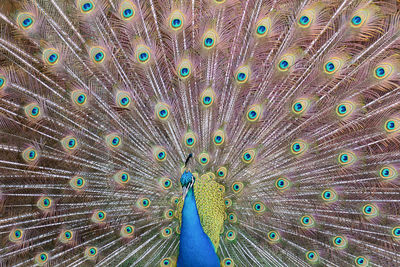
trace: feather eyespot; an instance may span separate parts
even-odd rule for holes
[[[336,114],[341,118],[347,117],[349,115],[354,111],[355,107],[353,103],[349,101],[345,101],[336,106]]]
[[[85,14],[89,14],[90,13],[94,10],[95,6],[95,4],[93,0],[77,0],[77,5],[79,8],[81,12],[81,13]]]
[[[171,236],[173,232],[171,227],[167,227],[163,229],[162,228],[161,233],[162,237],[167,238]]]
[[[268,34],[271,27],[271,19],[267,17],[259,20],[256,24],[256,36],[259,37],[263,37],[267,35]]]
[[[210,157],[208,153],[202,152],[204,153],[200,153],[199,157],[198,157],[200,164],[204,166],[208,164],[210,160]]]
[[[167,156],[167,152],[161,147],[156,147],[153,151],[153,155],[156,160],[160,162],[162,162],[166,160]]]
[[[18,14],[17,18],[17,22],[20,27],[24,30],[28,30],[28,29],[32,28],[35,23],[35,18],[33,14],[27,12],[23,12],[23,13]]]
[[[76,138],[70,135],[65,137],[61,140],[61,142],[62,146],[66,152],[71,152],[75,150],[78,146],[78,142]]]
[[[160,266],[163,267],[170,267],[174,266],[174,261],[170,258],[165,258],[160,261]]]
[[[234,265],[235,265],[233,260],[230,258],[225,258],[222,263],[222,267],[234,267]]]
[[[242,84],[247,82],[249,78],[250,72],[250,68],[247,66],[242,66],[238,68],[235,74],[235,76],[237,83]]]
[[[182,12],[178,10],[176,10],[172,12],[169,18],[169,24],[171,29],[175,31],[182,29],[184,22],[184,16]]]
[[[400,226],[396,226],[393,228],[392,229],[391,234],[392,232],[392,236],[396,241],[400,241]]]
[[[224,179],[227,175],[227,168],[225,167],[219,167],[216,172],[217,173],[217,177],[221,179]]]
[[[310,215],[305,215],[301,217],[300,222],[302,226],[306,228],[310,228],[314,226],[315,225],[315,221],[313,217]]]
[[[167,190],[171,188],[172,186],[172,180],[168,178],[164,178],[160,180],[160,184],[163,189]]]
[[[308,10],[304,10],[301,14],[299,19],[298,22],[299,27],[303,28],[307,28],[311,26],[311,25],[315,19],[315,13],[313,10],[309,9]]]
[[[292,104],[292,112],[296,115],[300,115],[306,112],[310,105],[310,101],[308,99],[304,98],[301,98],[297,100]]]
[[[369,261],[366,257],[362,256],[358,256],[357,258],[356,256],[355,262],[356,266],[364,267],[368,266],[369,262]]]
[[[262,110],[261,105],[254,105],[250,106],[247,112],[246,119],[250,122],[255,122],[259,120],[261,116]]]
[[[339,164],[343,166],[349,166],[355,163],[357,159],[356,155],[353,152],[349,151],[345,151],[340,153],[337,158]]]
[[[71,92],[71,98],[74,104],[75,104],[79,106],[85,106],[85,105],[87,101],[87,96],[85,92],[81,90],[75,90]]]
[[[38,159],[39,155],[37,151],[33,146],[29,147],[22,152],[22,156],[24,160],[28,163],[35,163]]]
[[[150,199],[146,198],[142,198],[138,200],[137,203],[138,207],[141,208],[145,209],[149,208],[151,203]]]
[[[328,203],[332,203],[338,200],[338,196],[335,190],[331,189],[327,189],[322,192],[321,196],[324,202]]]
[[[144,45],[138,45],[135,52],[137,61],[138,62],[142,64],[149,62],[151,55],[150,48]]]
[[[155,114],[158,119],[162,121],[166,121],[169,117],[170,113],[170,109],[168,105],[160,102],[161,103],[157,103],[155,107]]]
[[[382,179],[386,181],[388,181],[396,179],[398,176],[398,171],[392,166],[385,166],[380,169],[379,174]]]
[[[49,257],[47,253],[45,252],[44,252],[37,254],[35,257],[35,263],[40,266],[44,266],[48,261]]]
[[[232,230],[228,230],[230,231],[227,231],[226,235],[226,239],[229,241],[234,241],[236,238],[236,232]]]
[[[276,243],[280,241],[280,234],[276,231],[271,231],[267,233],[267,237],[269,242],[273,244],[274,243]]]
[[[4,88],[7,84],[6,79],[4,75],[0,73],[0,90]]]
[[[119,9],[121,17],[123,20],[128,21],[135,17],[136,11],[136,7],[131,1],[127,0],[120,4],[120,8]]]
[[[225,134],[223,130],[218,130],[214,133],[213,137],[213,141],[216,146],[219,146],[223,144],[225,140]]]
[[[123,108],[129,108],[129,107],[131,103],[131,95],[130,93],[126,91],[118,90],[115,95],[115,103],[118,107]]]
[[[351,27],[355,28],[359,28],[363,25],[364,25],[366,21],[367,21],[369,17],[369,13],[368,10],[360,10],[353,14],[353,15],[350,22]]]
[[[343,63],[343,59],[337,57],[333,57],[324,64],[324,72],[331,75],[337,72],[342,67]]]
[[[196,143],[197,139],[194,133],[192,132],[187,132],[184,136],[184,142],[187,147],[192,148]]]
[[[243,183],[239,182],[234,182],[232,185],[232,189],[234,193],[240,193],[242,191],[244,186]]]
[[[385,79],[391,76],[393,72],[394,68],[393,67],[390,63],[383,63],[379,65],[374,69],[374,76],[375,78],[380,80]]]
[[[245,150],[242,154],[242,161],[247,164],[249,164],[253,162],[256,156],[256,150],[254,149],[249,149]]]
[[[95,46],[91,48],[90,47],[89,55],[90,53],[90,57],[93,63],[98,64],[102,63],[105,59],[106,58],[106,54],[104,48],[103,48],[99,46]]]
[[[41,117],[41,110],[40,106],[36,103],[32,103],[27,105],[24,107],[24,112],[27,117],[35,120]]]
[[[110,148],[117,148],[122,145],[122,139],[119,134],[115,133],[111,133],[107,135],[106,134],[105,139],[106,145]]]
[[[84,188],[85,184],[85,179],[79,176],[78,176],[71,178],[71,179],[69,183],[70,185],[73,189],[78,191]]]
[[[49,210],[52,206],[52,200],[48,197],[42,197],[37,201],[36,205],[40,210],[44,211]]]
[[[362,211],[362,212],[365,217],[365,218],[369,219],[377,217],[379,214],[379,210],[377,206],[373,204],[367,204],[363,206]]]
[[[400,120],[396,118],[393,118],[389,119],[385,122],[384,127],[385,131],[389,133],[394,133],[400,131]]]
[[[292,54],[286,54],[282,56],[282,57],[278,63],[278,70],[284,72],[288,71],[290,67],[294,64],[295,60],[295,56]]]
[[[134,232],[134,226],[133,226],[129,224],[125,224],[127,225],[122,225],[120,232],[121,237],[125,238],[129,238],[133,236]]]
[[[56,65],[58,63],[59,59],[59,52],[56,50],[52,48],[50,48],[43,51],[43,59],[45,63],[51,66]]]
[[[253,211],[257,213],[262,213],[266,210],[265,206],[262,202],[258,201],[256,201],[253,205]]]
[[[228,218],[229,222],[232,223],[236,223],[237,221],[237,215],[234,213],[229,213]]]
[[[183,80],[184,80],[190,77],[192,70],[192,65],[190,61],[186,59],[184,60],[182,60],[180,64],[179,64],[177,68],[178,76]]]
[[[173,219],[174,215],[174,211],[171,209],[169,209],[165,211],[164,214],[164,218],[167,219]]]
[[[287,178],[281,177],[279,178],[275,181],[275,186],[278,190],[282,192],[290,188],[291,184],[289,180]]]
[[[124,171],[120,171],[113,175],[113,177],[115,182],[122,186],[126,185],[129,182],[130,178],[130,174]]]
[[[335,236],[332,240],[333,245],[335,248],[342,249],[346,247],[347,245],[347,239],[343,236]]]
[[[94,260],[96,257],[98,253],[98,249],[95,247],[88,247],[85,249],[85,253],[84,253],[86,258],[90,260]]]
[[[226,208],[228,208],[232,206],[232,200],[227,198],[228,199],[225,199],[224,203]],[[234,193],[236,189],[233,189]]]
[[[19,228],[15,228],[17,229],[13,229],[9,234],[9,240],[14,243],[16,243],[21,242],[24,236],[24,230],[23,230]]]
[[[305,142],[301,140],[296,140],[298,141],[293,142],[290,147],[290,150],[293,155],[300,155],[304,153],[308,148],[308,144]]]
[[[215,96],[215,95],[212,89],[211,88],[207,88],[209,89],[204,90],[200,97],[200,101],[203,106],[207,108],[208,107],[209,107],[213,104]]]
[[[212,49],[216,45],[218,38],[218,34],[213,30],[208,30],[208,31],[204,33],[203,38],[203,48],[208,49]]]
[[[64,230],[60,233],[59,237],[59,241],[65,244],[71,242],[73,240],[74,236],[74,232],[70,230]]]
[[[315,251],[307,251],[306,253],[306,257],[307,261],[309,261],[311,263],[315,263],[319,261],[319,254]]]
[[[106,212],[105,212],[101,210],[98,210],[94,212],[91,218],[92,222],[97,223],[101,223],[105,221],[106,219]]]

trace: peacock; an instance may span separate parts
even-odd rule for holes
[[[176,266],[180,267],[331,266],[400,266],[400,0],[42,0],[0,0],[0,266]]]

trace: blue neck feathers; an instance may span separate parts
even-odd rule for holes
[[[207,267],[219,267],[220,265],[219,259],[215,252],[214,247],[209,237],[203,230],[198,213],[193,188],[190,188],[184,200],[184,206],[182,210],[182,216],[180,240],[178,261],[177,263],[178,267],[202,266]]]

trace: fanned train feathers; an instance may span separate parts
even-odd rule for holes
[[[400,89],[400,4],[394,0],[335,0],[331,1],[215,0],[178,1],[100,0],[3,0],[0,7],[0,266],[175,266],[178,258],[183,201],[179,178],[185,167],[192,170],[196,179],[194,189],[197,207],[203,228],[211,240],[222,266],[400,266],[400,193],[398,173],[400,166]],[[185,160],[191,152],[194,158],[184,167]]]

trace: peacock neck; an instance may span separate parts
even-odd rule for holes
[[[219,259],[215,252],[214,247],[210,239],[203,229],[199,217],[193,187],[188,190],[185,198],[182,212],[182,216],[180,240],[178,263],[178,267],[191,266],[220,266]]]

